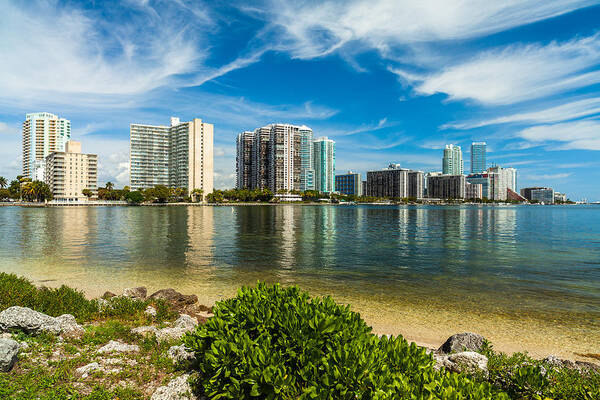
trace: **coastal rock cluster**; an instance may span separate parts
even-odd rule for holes
[[[78,324],[73,316],[69,314],[65,314],[58,317],[52,317],[25,307],[13,306],[5,310],[0,313],[0,330],[4,332],[17,331],[23,331],[30,334],[38,334],[43,332],[57,335],[73,337],[80,336],[83,332],[83,328]]]
[[[478,352],[482,349],[485,342],[485,338],[479,334],[466,332],[453,335],[446,340],[433,354],[436,369],[445,368],[454,372],[474,374],[480,372],[486,376],[488,372],[488,358]]]

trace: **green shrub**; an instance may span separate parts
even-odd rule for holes
[[[58,316],[64,314],[72,314],[77,320],[81,321],[89,319],[92,315],[98,311],[98,306],[96,301],[86,299],[85,295],[81,292],[63,285],[59,288],[55,289],[44,287],[38,288],[25,278],[20,278],[13,274],[0,273],[0,311],[13,306],[28,307],[51,316]]]
[[[558,400],[587,400],[600,399],[600,373],[591,371],[582,373],[578,371],[565,368],[556,368],[542,361],[533,359],[524,353],[516,353],[509,355],[499,352],[495,352],[491,344],[486,343],[481,352],[488,357],[489,381],[499,390],[506,391],[513,399],[544,399],[548,398]]]
[[[371,328],[347,306],[339,306],[329,297],[312,299],[295,287],[284,289],[277,285],[270,286],[261,283],[255,288],[241,288],[236,297],[219,303],[214,308],[215,316],[183,339],[187,346],[195,352],[200,376],[194,385],[212,399],[427,399],[508,399],[506,395],[494,390],[489,384],[475,382],[466,376],[435,371],[432,358],[422,349],[400,337],[379,338],[371,333]]]

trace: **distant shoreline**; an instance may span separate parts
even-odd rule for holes
[[[92,203],[88,204],[84,203],[49,204],[41,203],[9,202],[0,202],[0,206],[26,207],[39,208],[62,207],[163,207],[167,206],[171,207],[176,206],[197,207],[212,206],[216,207],[231,206],[287,206],[291,205],[298,206],[361,206],[365,205],[374,206],[414,206],[418,207],[429,206],[461,206],[465,205],[472,206],[488,207],[509,206],[574,206],[599,205],[595,203],[552,204],[510,203],[450,203],[442,202],[420,203],[387,203],[383,202],[365,203],[341,203],[319,202],[298,202],[258,203],[248,202],[216,203],[158,203],[142,204],[102,203]]]

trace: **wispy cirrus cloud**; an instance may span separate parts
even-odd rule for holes
[[[585,120],[554,124],[532,126],[518,132],[518,136],[524,139],[533,146],[538,145],[553,143],[549,149],[554,150],[600,150],[600,120],[594,119]]]
[[[547,108],[532,111],[516,113],[488,119],[473,120],[469,121],[448,123],[441,126],[440,129],[471,129],[494,125],[512,123],[555,123],[600,114],[600,97],[594,97],[581,100],[573,101]]]
[[[288,51],[296,58],[314,58],[329,54],[352,43],[376,49],[385,54],[396,45],[420,43],[430,41],[465,39],[486,35],[563,14],[596,3],[590,0],[555,0],[546,1],[536,0],[487,2],[475,0],[450,0],[441,2],[432,0],[407,0],[403,1],[387,0],[319,1],[295,2],[275,0],[267,2],[267,8],[248,8],[249,12],[265,19],[283,35],[279,41],[279,47]]]
[[[534,44],[519,44],[486,51],[467,61],[450,66],[441,71],[428,74],[409,73],[399,68],[389,68],[402,79],[414,86],[414,91],[420,95],[446,94],[449,100],[473,100],[486,105],[505,105],[556,94],[594,84],[600,83],[600,32],[591,36],[575,39],[565,42],[552,42],[546,45]]]

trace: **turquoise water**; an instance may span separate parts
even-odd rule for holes
[[[0,207],[0,270],[18,273],[49,285],[69,283],[93,295],[142,283],[152,288],[173,287],[198,294],[207,303],[233,294],[238,286],[262,281],[300,285],[314,294],[332,294],[338,301],[351,303],[378,331],[403,334],[429,344],[443,340],[444,335],[461,330],[483,330],[507,349],[518,348],[517,337],[530,352],[600,352],[600,206],[516,206],[494,207],[460,206],[289,206],[157,207],[98,207],[42,208]]]

